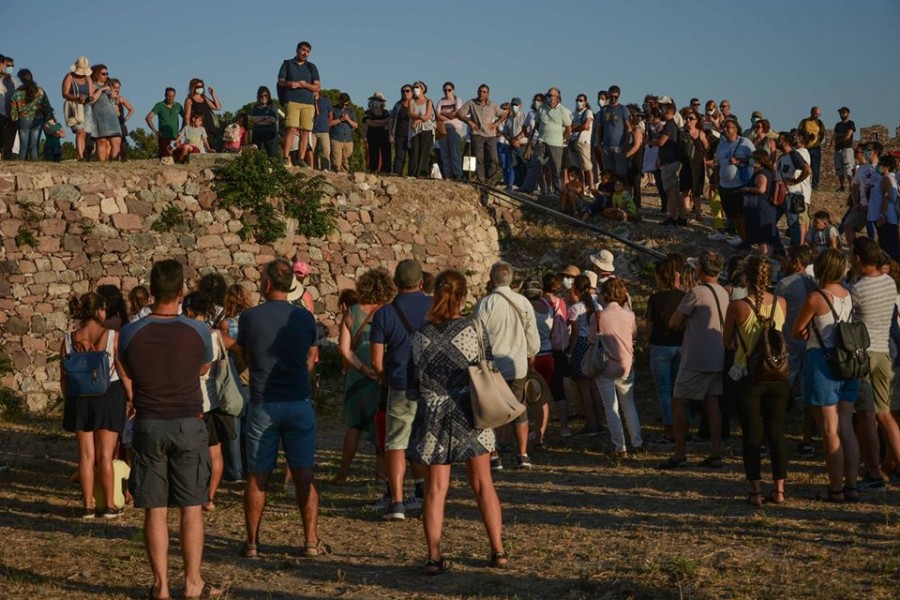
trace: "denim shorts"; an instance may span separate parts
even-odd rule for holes
[[[803,366],[804,400],[806,405],[818,407],[825,407],[837,405],[839,401],[855,403],[860,389],[860,382],[856,380],[846,380],[834,378],[823,351],[817,348],[806,349],[805,359]]]
[[[283,445],[288,466],[292,469],[311,468],[315,465],[315,454],[317,423],[314,408],[310,400],[287,402],[251,403],[248,408],[246,427],[247,461],[248,471],[252,473],[268,473],[276,468],[279,442]]]
[[[129,489],[133,495],[135,508],[185,507],[201,505],[207,501],[207,491],[211,473],[208,446],[208,436],[206,424],[199,418],[185,418],[172,420],[136,419],[133,428],[133,463],[129,481]]]

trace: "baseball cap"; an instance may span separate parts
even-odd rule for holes
[[[850,112],[850,109],[847,107],[845,106],[838,109],[838,111],[839,113],[844,112]]]
[[[755,118],[758,119],[763,119],[763,114],[759,111],[753,111],[751,115],[751,119]]]
[[[517,97],[513,97],[511,101],[512,106],[513,105],[517,105],[521,106],[522,105],[522,101],[521,98]]]
[[[420,264],[414,259],[404,259],[397,264],[394,275],[394,282],[399,288],[407,289],[415,287],[422,281],[423,273]]]

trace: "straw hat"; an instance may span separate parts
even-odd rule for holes
[[[603,249],[598,253],[590,256],[590,260],[593,265],[602,271],[611,273],[615,271],[614,260],[613,254],[608,250]]]
[[[70,71],[74,74],[80,76],[87,76],[91,74],[90,62],[87,57],[83,56],[79,56],[75,62],[70,67]]]

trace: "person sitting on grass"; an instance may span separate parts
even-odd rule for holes
[[[813,214],[813,227],[807,231],[805,243],[812,248],[817,256],[828,248],[839,249],[840,243],[840,236],[836,227],[831,222],[830,213],[826,210],[821,210]]]
[[[603,216],[608,219],[618,221],[623,221],[634,220],[637,216],[638,212],[631,193],[626,190],[624,182],[621,178],[616,177],[614,183],[614,191],[610,200],[610,206],[603,209]]]
[[[206,130],[203,126],[203,115],[199,113],[195,113],[191,117],[190,125],[183,127],[176,139],[178,144],[180,144],[177,148],[177,160],[181,163],[185,162],[189,154],[198,153],[215,153],[209,144]]]
[[[596,189],[590,190],[594,200],[590,203],[583,203],[581,210],[582,221],[586,221],[590,218],[598,214],[602,214],[603,210],[611,206],[612,196],[615,192],[614,183],[614,174],[610,171],[602,171],[600,175],[600,182]]]
[[[570,212],[575,215],[581,208],[584,201],[585,191],[584,181],[577,167],[571,167],[567,169],[567,181],[563,187],[560,194],[560,212],[565,213]]]

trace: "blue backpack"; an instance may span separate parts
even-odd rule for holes
[[[71,334],[66,334],[66,355],[63,359],[63,364],[66,376],[66,395],[70,398],[76,398],[102,396],[107,392],[110,384],[110,368],[109,357],[105,349],[97,351],[76,352],[71,340]],[[107,335],[110,340],[114,334],[111,330]]]

